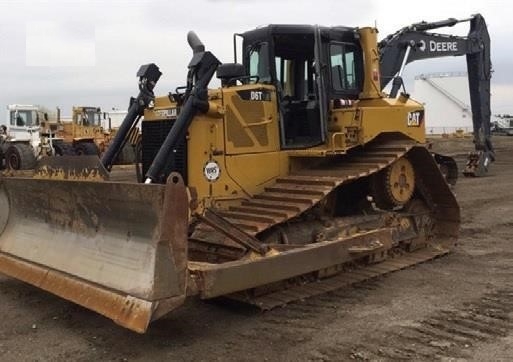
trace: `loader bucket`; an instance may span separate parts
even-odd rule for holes
[[[145,332],[150,321],[160,317],[183,303],[186,291],[188,200],[186,188],[180,175],[174,173],[169,176],[166,185],[153,185],[86,181],[52,180],[7,177],[0,179],[0,272],[29,283],[104,315],[125,327],[140,333]]]

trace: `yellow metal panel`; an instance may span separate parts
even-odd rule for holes
[[[206,207],[212,204],[215,199],[222,199],[231,200],[243,198],[247,196],[238,183],[231,178],[225,163],[223,120],[222,118],[213,118],[206,115],[200,115],[195,118],[188,130],[188,180],[189,186],[193,186],[197,194],[200,207]],[[208,180],[205,174],[205,168],[209,162],[215,162],[219,170],[219,177],[214,180]]]
[[[263,192],[263,188],[273,182],[275,178],[280,175],[280,156],[279,152],[273,152],[269,153],[251,154],[231,156],[226,156],[226,162],[227,172],[232,179],[237,181],[237,182],[247,195],[254,195]]]
[[[365,27],[360,29],[359,28],[360,40],[362,47],[364,59],[364,81],[363,90],[360,95],[359,99],[373,99],[382,97],[382,94],[380,90],[380,80],[379,57],[379,53],[377,47],[377,29],[369,27]]]
[[[188,184],[195,188],[201,206],[205,207],[213,203],[218,207],[244,199],[260,192],[277,177],[286,173],[288,168],[288,160],[284,153],[279,152],[279,135],[276,97],[274,87],[259,85],[245,85],[223,89],[223,104],[214,96],[210,101],[210,106],[214,111],[196,117],[188,129]],[[270,92],[271,101],[243,100],[236,91],[263,90]],[[205,166],[210,162],[215,162],[220,174],[216,180],[208,180],[205,174]]]
[[[223,99],[225,111],[225,152],[230,155],[237,154],[268,152],[277,151],[279,148],[279,121],[275,88],[272,86],[257,84],[225,88],[223,88]],[[240,91],[255,94],[255,98],[251,99],[242,99],[239,93]],[[271,95],[268,100],[259,100],[257,95],[263,92]]]
[[[424,120],[414,125],[409,124],[408,119],[410,113],[420,112],[424,111],[422,105],[412,100],[400,99],[391,99],[385,98],[378,101],[360,101],[361,111],[361,117],[362,131],[360,137],[360,142],[365,143],[369,142],[381,133],[390,132],[396,132],[401,133],[421,143],[425,143],[425,124]]]

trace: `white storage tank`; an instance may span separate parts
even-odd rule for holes
[[[122,122],[126,116],[128,112],[129,111],[115,109],[113,108],[112,110],[106,113],[106,117],[103,121],[103,128],[107,130],[110,129],[115,129],[119,128]],[[139,126],[140,128],[140,123]]]
[[[472,132],[472,118],[467,72],[447,72],[445,73],[440,73],[420,74],[415,77],[414,88],[411,97],[424,105],[425,109],[426,132],[428,135],[433,134],[450,134],[462,129],[465,132]]]

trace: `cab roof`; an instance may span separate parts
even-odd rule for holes
[[[321,29],[321,35],[334,40],[353,40],[357,38],[358,28],[352,27],[338,26],[330,27],[314,25],[310,25],[278,24],[271,24],[269,25],[250,30],[240,34],[246,42],[251,43],[261,40],[270,38],[276,35],[301,35],[312,34],[317,27]]]

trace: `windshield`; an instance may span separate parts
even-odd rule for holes
[[[82,116],[83,124],[85,126],[101,126],[101,114],[99,111],[98,113],[96,109],[89,109],[84,112]]]
[[[36,111],[30,110],[20,110],[16,111],[10,111],[10,124],[13,126],[23,126],[27,127],[34,126],[39,126],[39,120]]]

